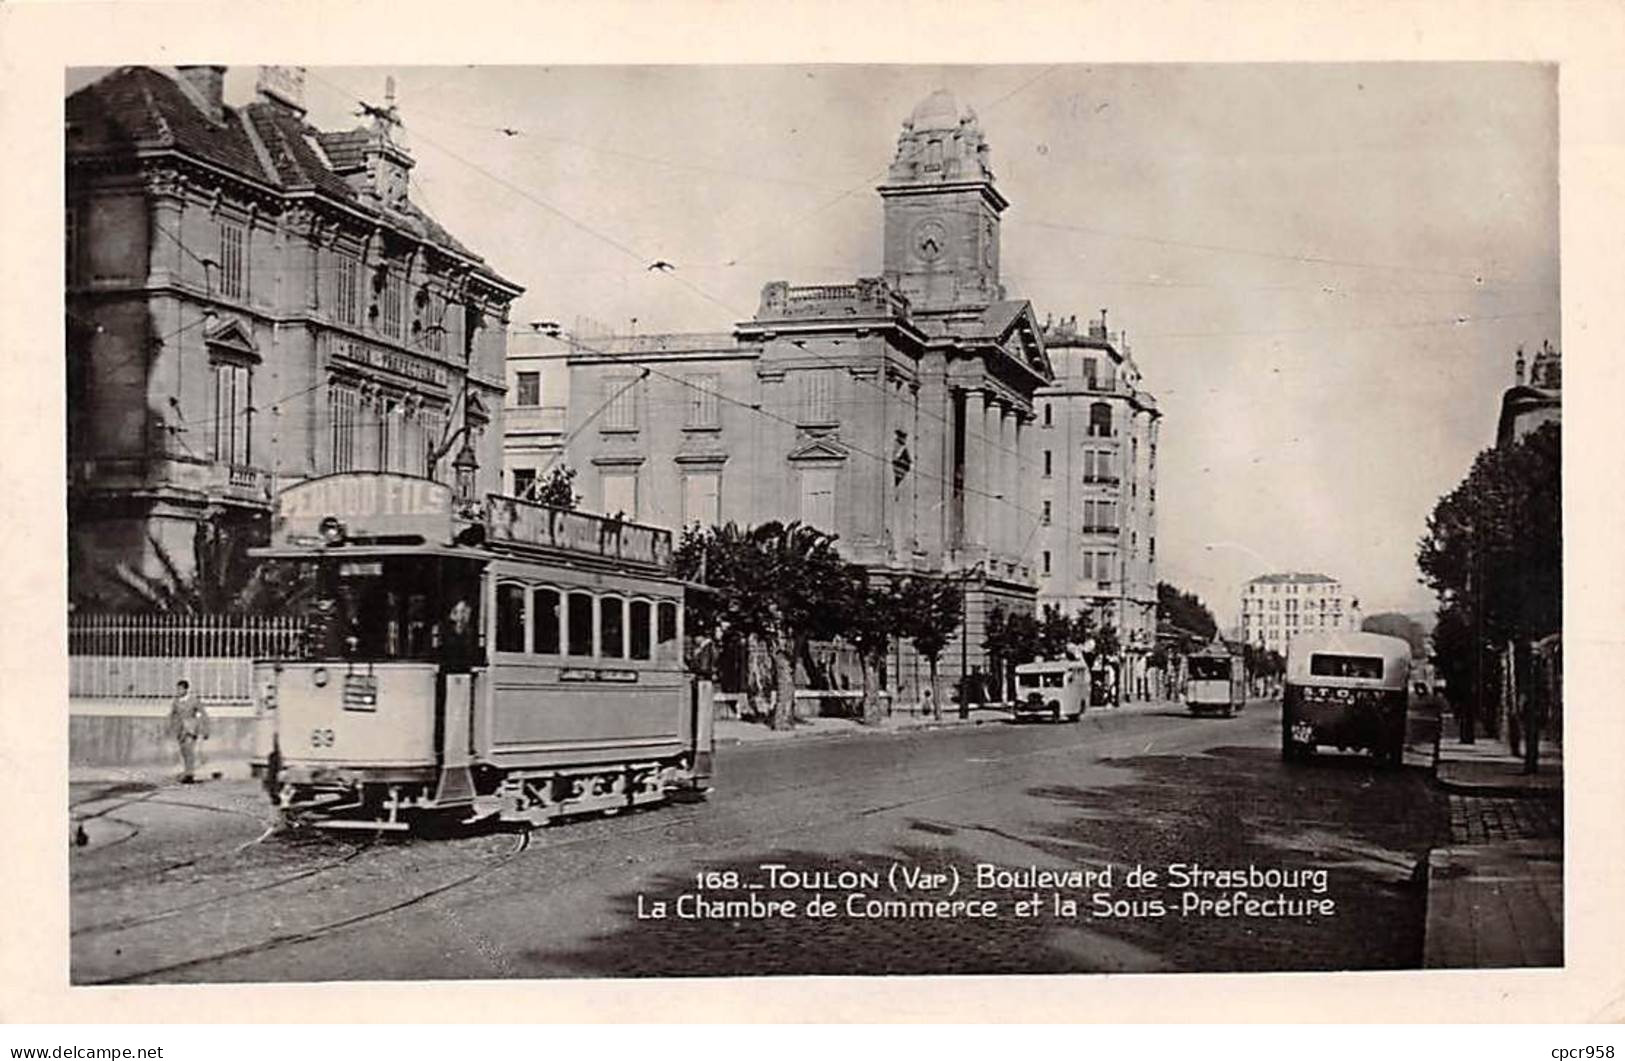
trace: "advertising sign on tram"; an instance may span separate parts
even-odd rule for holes
[[[279,493],[273,538],[278,544],[307,545],[322,541],[321,524],[329,518],[338,521],[347,537],[375,537],[416,536],[427,542],[446,542],[452,537],[453,494],[449,487],[435,481],[406,475],[370,472],[336,474],[300,482]]]

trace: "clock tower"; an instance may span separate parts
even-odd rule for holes
[[[927,312],[982,308],[1005,297],[999,278],[999,219],[1008,202],[995,187],[985,141],[973,110],[962,111],[952,94],[940,89],[921,102],[903,124],[896,155],[884,184],[878,188],[885,206],[884,277],[907,297],[915,310]]]

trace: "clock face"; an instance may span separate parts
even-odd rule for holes
[[[947,228],[938,218],[926,218],[915,227],[912,244],[915,254],[923,260],[932,261],[941,257],[946,250],[947,240]]]

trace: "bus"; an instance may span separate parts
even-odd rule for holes
[[[1032,718],[1048,718],[1054,722],[1079,720],[1089,704],[1090,671],[1087,662],[1075,660],[1038,661],[1017,665],[1016,670],[1017,694],[1012,713],[1015,722]]]
[[[1290,643],[1287,656],[1282,715],[1282,758],[1297,761],[1312,755],[1318,745],[1367,750],[1383,761],[1395,766],[1401,762],[1406,730],[1411,648],[1404,639],[1365,632],[1298,633]]]

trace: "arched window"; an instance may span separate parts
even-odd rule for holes
[[[660,601],[657,606],[657,642],[660,659],[669,659],[676,655],[678,632],[678,616],[677,605],[670,601]]]
[[[515,583],[500,583],[497,588],[496,652],[524,652],[526,639],[526,587]]]
[[[1112,411],[1108,402],[1093,402],[1090,407],[1090,412],[1088,434],[1093,437],[1112,437]]]
[[[629,613],[630,655],[633,660],[647,660],[651,658],[652,650],[652,610],[649,601],[635,600],[630,603]]]
[[[594,651],[594,604],[592,594],[584,592],[573,592],[568,595],[567,623],[568,655],[590,657]]]
[[[560,652],[561,631],[560,596],[559,591],[549,588],[537,588],[534,593],[534,618],[532,651],[537,654],[556,655]]]
[[[600,625],[599,654],[603,658],[619,659],[624,658],[626,653],[625,640],[625,602],[620,598],[612,596],[603,596],[599,602]]]

